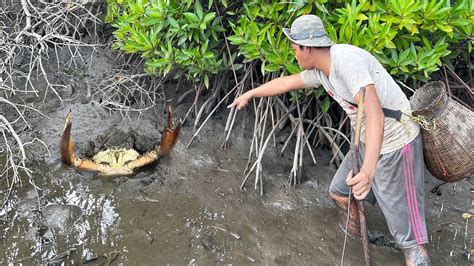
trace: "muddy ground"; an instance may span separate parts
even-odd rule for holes
[[[125,119],[118,113],[110,113],[97,106],[92,99],[84,98],[84,83],[97,84],[114,66],[114,53],[104,48],[93,56],[92,62],[73,70],[63,84],[72,86],[72,90],[64,93],[65,103],[61,106],[51,94],[47,101],[33,99],[34,105],[49,117],[32,114],[32,131],[46,143],[50,153],[43,152],[38,155],[41,163],[35,164],[35,188],[26,182],[12,194],[9,205],[0,210],[0,264],[37,264],[60,263],[68,264],[157,265],[205,265],[220,264],[247,265],[340,265],[344,239],[335,206],[328,198],[327,189],[336,168],[329,165],[330,151],[317,149],[317,166],[306,160],[303,176],[303,183],[295,188],[288,187],[286,181],[291,168],[292,152],[287,152],[281,157],[276,156],[279,148],[270,148],[264,160],[264,196],[254,189],[252,176],[243,190],[238,189],[244,177],[253,126],[251,109],[241,112],[234,130],[230,150],[220,150],[227,110],[218,113],[208,123],[191,146],[186,148],[194,132],[191,123],[184,125],[179,142],[169,156],[129,177],[106,178],[77,171],[62,164],[58,150],[65,117],[70,109],[73,113],[73,140],[78,154],[89,156],[99,150],[105,139],[135,143],[138,149],[147,150],[153,146],[165,124],[164,98],[158,104],[138,117],[134,116]],[[467,250],[472,249],[472,221],[469,225],[460,217],[463,212],[473,212],[471,185],[467,180],[442,186],[437,194],[430,191],[441,182],[427,174],[425,183],[428,232],[431,241],[428,247],[434,265],[470,265]],[[391,245],[381,246],[371,245],[373,265],[403,265],[403,254]],[[368,205],[367,210],[368,228],[377,236],[384,235],[391,240],[380,208]],[[362,265],[362,246],[359,239],[349,238],[344,259],[345,265]],[[191,105],[188,101],[175,107],[177,117],[183,117]],[[164,86],[166,99],[178,97],[171,83]],[[84,51],[85,59],[91,51]]]

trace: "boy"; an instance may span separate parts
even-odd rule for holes
[[[361,87],[365,87],[364,111],[359,158],[361,165],[360,173],[351,178],[351,157],[348,153],[337,171],[329,188],[330,196],[342,210],[343,215],[347,212],[351,187],[355,199],[362,200],[377,201],[383,212],[394,240],[403,251],[407,265],[429,265],[427,250],[424,245],[428,242],[424,213],[424,167],[422,145],[418,124],[406,119],[402,125],[399,118],[385,111],[392,109],[407,113],[411,111],[409,101],[402,91],[383,67],[371,54],[360,48],[346,44],[334,44],[326,35],[324,27],[319,17],[312,15],[303,15],[293,22],[291,29],[284,29],[284,33],[292,43],[298,63],[305,71],[294,75],[277,78],[266,83],[237,97],[229,107],[235,106],[239,110],[246,106],[253,97],[275,96],[294,90],[323,86],[331,97],[338,102],[350,118],[353,126],[355,123],[359,93]],[[351,200],[349,215],[349,231],[356,235],[360,235],[357,205]]]

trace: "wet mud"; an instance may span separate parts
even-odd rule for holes
[[[239,189],[244,177],[251,137],[251,110],[240,112],[229,150],[220,150],[227,109],[216,115],[204,128],[190,147],[186,147],[193,134],[192,125],[184,125],[180,139],[171,154],[152,165],[141,169],[134,176],[108,178],[78,171],[62,164],[59,152],[59,139],[64,127],[64,118],[70,109],[73,113],[72,133],[75,151],[82,156],[90,157],[102,149],[112,147],[130,147],[142,153],[151,149],[158,143],[166,121],[165,100],[138,116],[124,118],[118,113],[107,112],[97,106],[78,89],[69,93],[70,99],[61,106],[54,101],[37,104],[49,117],[38,116],[34,120],[34,129],[49,148],[50,156],[45,153],[35,166],[35,188],[26,182],[12,194],[9,204],[0,211],[0,264],[48,264],[52,263],[106,265],[211,265],[215,264],[250,265],[340,265],[345,236],[340,226],[338,214],[334,204],[328,198],[327,190],[336,168],[327,164],[331,158],[329,150],[317,150],[317,164],[306,161],[303,176],[303,183],[295,188],[288,187],[286,180],[291,169],[292,153],[287,153],[278,158],[278,148],[270,148],[264,159],[264,196],[255,190],[252,175],[243,190]],[[441,182],[427,175],[425,185],[428,232],[430,240],[428,247],[434,265],[469,265],[468,250],[472,249],[472,221],[467,222],[460,216],[465,212],[473,213],[471,185],[467,180],[441,186],[439,191],[430,191]],[[377,206],[366,205],[368,225],[379,245],[370,245],[373,265],[404,265],[402,252],[391,245],[391,238],[381,211]],[[94,56],[94,64],[71,76],[70,80],[93,82],[106,73],[112,61],[105,52]],[[348,237],[343,265],[362,265],[362,245],[359,239]],[[183,117],[190,106],[190,102],[175,106],[175,117]],[[168,98],[175,98],[173,83],[169,84]]]

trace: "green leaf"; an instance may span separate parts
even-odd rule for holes
[[[461,18],[457,18],[455,19],[454,19],[450,21],[451,25],[458,27],[464,26],[468,26],[472,24],[468,20]]]
[[[329,109],[330,105],[330,98],[327,96],[326,96],[323,101],[322,106],[322,111],[326,113]]]
[[[243,41],[244,41],[242,37],[237,35],[234,35],[227,37],[227,40],[231,42],[231,43],[235,45],[239,45],[243,43]]]
[[[200,23],[200,20],[194,13],[186,12],[184,13],[183,14],[189,22],[194,23]]]
[[[368,18],[365,14],[361,13],[360,12],[357,16],[357,20],[359,20],[363,21],[368,19]]]
[[[318,98],[325,94],[326,94],[326,93],[325,89],[321,86],[317,87],[319,88],[315,88],[312,90],[315,97]]]
[[[177,45],[179,46],[183,44],[186,40],[186,37],[188,37],[184,35],[182,36],[178,39]]]
[[[167,18],[169,22],[172,27],[179,28],[179,24],[178,23],[173,17],[169,16]]]
[[[297,64],[293,63],[289,63],[291,64],[286,64],[286,68],[290,74],[295,74],[301,71],[300,67]]]
[[[210,21],[216,17],[216,13],[215,12],[211,12],[211,13],[206,14],[203,20],[203,23],[207,23],[206,24],[210,22]]]
[[[451,33],[453,32],[453,28],[451,26],[444,23],[436,23],[436,26],[441,30],[447,33]]]
[[[204,77],[204,83],[206,88],[209,89],[209,78],[207,74],[205,74]]]
[[[283,66],[278,64],[272,63],[265,65],[264,69],[265,69],[266,72],[274,72],[280,70],[282,67]]]
[[[202,8],[201,4],[199,0],[197,0],[195,3],[195,11],[197,15],[197,16],[199,19],[199,21],[202,21],[204,17],[203,9]]]

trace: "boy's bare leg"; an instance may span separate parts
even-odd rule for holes
[[[409,266],[421,266],[430,265],[430,263],[428,253],[426,247],[423,245],[417,245],[411,248],[403,249],[403,253],[405,257],[406,265]]]
[[[357,204],[356,205],[355,199],[351,199],[350,212],[349,220],[347,230],[352,234],[356,236],[361,236],[360,231],[360,224],[359,220]],[[347,207],[349,203],[349,198],[344,196],[340,196],[332,193],[330,193],[330,198],[333,199],[340,209],[341,222],[341,226],[345,229],[347,220]]]

